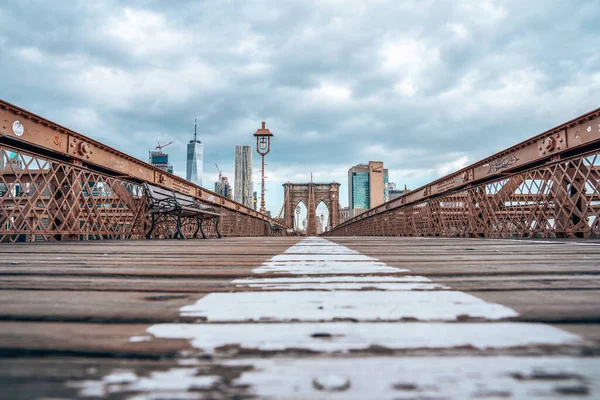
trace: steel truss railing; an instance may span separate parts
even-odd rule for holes
[[[148,203],[143,194],[142,185],[144,181],[195,196],[198,201],[218,209],[221,215],[219,230],[225,236],[264,236],[285,234],[286,227],[279,222],[253,210],[149,165],[0,100],[0,242],[111,239],[143,239],[149,227]],[[175,227],[167,222],[156,228],[153,238],[173,237]],[[217,236],[214,224],[206,224],[203,229],[208,236]],[[195,231],[196,226],[183,226],[183,233],[190,238]]]
[[[583,116],[537,136],[529,140],[411,192],[345,222],[325,234],[333,236],[450,236],[473,237],[563,237],[600,238],[600,110],[596,110]]]

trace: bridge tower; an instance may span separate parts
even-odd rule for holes
[[[340,220],[339,190],[340,184],[335,182],[329,183],[316,183],[311,181],[307,183],[287,183],[283,184],[285,195],[284,205],[283,209],[284,213],[285,224],[290,227],[294,226],[294,211],[297,205],[302,201],[307,207],[307,235],[317,235],[317,222],[316,207],[322,202],[326,205],[329,211],[329,226],[333,227],[339,224]]]

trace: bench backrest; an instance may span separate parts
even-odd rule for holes
[[[168,199],[174,199],[175,197],[174,192],[168,189],[165,189],[160,187],[154,186],[145,182],[144,187],[149,197],[156,201],[160,201]]]
[[[189,195],[184,194],[175,192],[175,195],[177,200],[180,205],[185,206],[192,206],[196,204],[196,201],[194,197]]]
[[[196,199],[192,196],[176,192],[172,190],[159,187],[149,184],[145,181],[144,186],[149,196],[154,200],[160,202],[160,201],[169,199],[174,200],[181,206],[185,207],[188,206],[199,207],[208,211],[216,211],[214,208],[197,202]]]

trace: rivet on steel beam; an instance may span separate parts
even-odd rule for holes
[[[554,149],[556,144],[555,141],[555,139],[551,137],[548,137],[544,139],[543,144],[544,148],[546,151],[550,151]]]

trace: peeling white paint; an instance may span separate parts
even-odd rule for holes
[[[343,246],[335,245],[296,245],[291,247],[284,251],[284,254],[302,254],[306,253],[315,254],[348,254],[346,255],[355,254],[359,254],[359,252],[355,250],[352,250]]]
[[[305,254],[283,254],[272,257],[271,261],[275,262],[280,261],[280,262],[297,261],[305,262],[306,261],[334,261],[338,262],[349,261],[372,261],[376,260],[375,258],[358,254],[312,254],[309,253]]]
[[[261,288],[265,290],[287,290],[291,291],[308,290],[334,291],[335,290],[372,290],[395,291],[418,290],[437,290],[448,289],[448,287],[436,284],[416,283],[335,283],[323,283],[316,282],[312,283],[275,284],[259,284],[237,285],[239,287]]]
[[[304,275],[315,274],[358,274],[381,273],[390,273],[407,272],[410,270],[387,266],[385,263],[372,261],[370,262],[353,262],[331,261],[327,262],[321,261],[297,261],[295,262],[265,262],[262,266],[255,269],[251,272],[259,274],[262,273],[283,273]]]
[[[128,341],[132,343],[148,341],[152,339],[152,337],[150,336],[131,336]]]
[[[527,399],[534,398],[561,399],[565,396],[560,390],[580,390],[579,398],[596,398],[600,392],[600,359],[592,358],[558,357],[415,357],[322,358],[305,359],[262,359],[229,361],[226,365],[236,366],[254,366],[234,382],[239,385],[249,385],[253,394],[261,398],[317,399],[363,399],[384,398],[407,399],[445,399],[500,398]],[[335,376],[337,381],[346,380],[350,383],[345,390],[324,392],[314,381],[326,376]]]
[[[372,282],[376,283],[391,282],[397,283],[432,282],[431,279],[421,276],[413,276],[409,275],[403,276],[360,276],[349,275],[345,276],[299,277],[256,278],[235,279],[231,282],[234,284],[258,284],[263,283],[267,284],[276,283],[286,283],[290,284],[295,283],[309,283],[317,281],[324,283],[337,283],[341,282],[356,283],[363,283]]]
[[[393,349],[444,348],[468,346],[480,349],[501,348],[536,345],[574,345],[583,343],[578,336],[544,324],[518,323],[359,323],[337,322],[339,323],[316,323],[246,324],[242,327],[238,324],[157,324],[148,328],[148,332],[158,338],[169,339],[188,339],[194,347],[212,353],[216,348],[227,345],[238,345],[243,348],[267,351],[285,350],[290,348],[311,350],[321,352],[332,352],[368,349],[371,346],[380,346]]]
[[[366,277],[356,276],[344,276],[320,277],[283,278],[236,279],[231,282],[239,287],[261,288],[267,290],[363,290],[367,289],[380,290],[436,290],[447,289],[448,287],[441,285],[432,283],[428,278],[417,276],[394,277],[388,276],[370,276]]]
[[[138,392],[150,394],[150,396],[142,397],[137,398],[159,398],[163,399],[174,398],[191,398],[186,396],[188,390],[195,389],[207,389],[214,385],[220,378],[217,376],[195,376],[199,372],[198,368],[172,368],[166,371],[152,371],[148,377],[136,375],[133,371],[127,370],[116,370],[99,380],[73,381],[68,382],[66,386],[79,389],[79,396],[84,397],[102,397],[116,393],[133,393]]]
[[[474,318],[484,318],[492,320],[513,317],[518,315],[514,310],[500,305],[488,303],[478,298],[465,293],[454,291],[430,291],[426,292],[412,291],[387,292],[383,291],[343,291],[325,292],[313,291],[281,292],[262,292],[212,293],[199,300],[195,304],[182,307],[180,311],[182,316],[191,317],[205,317],[209,321],[221,322],[236,321],[259,321],[263,320],[282,321],[296,320],[301,321],[327,321],[335,319],[352,319],[360,321],[415,319],[422,321],[444,320],[449,321],[455,320],[460,316],[468,316]]]

